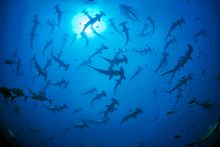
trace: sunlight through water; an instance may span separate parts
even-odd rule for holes
[[[77,38],[80,38],[81,37],[80,33],[81,33],[83,29],[85,24],[90,20],[86,15],[81,12],[78,13],[78,14],[73,17],[72,22],[72,31],[77,34]],[[97,21],[93,26],[93,27],[96,31],[96,32],[100,34],[103,33],[106,28],[106,26],[105,22],[101,19],[101,21]],[[89,9],[87,10],[86,10],[91,17],[94,17],[95,15],[100,13],[100,11],[98,10],[93,9]],[[86,33],[88,37],[93,37],[96,35],[92,32],[94,31],[92,30],[90,25],[87,29],[86,27],[85,33]]]

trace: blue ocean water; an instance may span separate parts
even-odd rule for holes
[[[218,130],[220,122],[220,76],[219,9],[220,4],[218,0],[145,0],[140,1],[128,0],[113,0],[109,1],[99,0],[50,0],[6,0],[0,2],[0,14],[1,18],[0,29],[1,34],[0,49],[0,67],[1,71],[0,84],[0,146],[35,147],[135,147],[180,147],[185,146],[218,147],[219,134]]]

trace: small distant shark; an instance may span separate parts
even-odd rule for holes
[[[162,67],[166,65],[168,61],[167,60],[169,59],[167,59],[169,55],[165,50],[162,54],[162,57],[159,64],[155,70],[154,72],[157,73]]]
[[[66,109],[68,109],[68,106],[65,102],[63,105],[59,105],[49,106],[44,106],[47,110],[53,112],[53,113],[58,112],[62,112]]]
[[[79,33],[81,34],[81,36],[85,41],[85,47],[83,48],[87,48],[89,44],[89,40],[87,34],[84,32]]]
[[[53,34],[55,29],[55,24],[56,26],[55,21],[53,18],[50,22],[50,20],[47,21],[47,26],[48,24],[51,30],[50,33]]]
[[[193,36],[194,42],[194,43],[197,42],[199,37],[202,36],[206,36],[204,37],[208,36],[208,34],[206,30],[204,29],[203,29],[198,32]]]
[[[28,90],[31,95],[32,96],[29,96],[31,99],[43,102],[44,101],[48,101],[51,105],[53,100],[54,99],[49,99],[46,95],[46,93],[41,91],[37,92],[35,92],[30,89],[28,89]]]
[[[84,66],[88,65],[92,63],[91,58],[87,58],[89,59],[85,60],[76,68],[77,70],[83,66]]]
[[[90,27],[92,31],[92,33],[93,33],[97,36],[101,38],[106,40],[106,38],[102,35],[96,31],[96,29],[92,26],[90,26]]]
[[[207,141],[207,140],[211,138],[211,136],[218,132],[220,124],[220,119],[218,119],[216,123],[214,125],[210,126],[209,130],[207,134],[201,138],[193,142],[187,144],[184,146],[199,146],[203,143]]]
[[[110,65],[109,69],[110,68],[112,68],[116,65],[120,65],[119,64],[124,62],[126,65],[128,63],[128,59],[126,55],[122,55],[122,58],[119,58],[118,55],[115,55],[113,59],[106,58],[101,56],[101,58],[108,62]]]
[[[143,110],[140,108],[136,108],[136,110],[132,112],[131,112],[124,117],[121,122],[121,124],[122,124],[132,118],[136,119],[137,115],[141,114],[142,112],[143,114]]]
[[[183,17],[181,17],[181,18],[172,23],[172,25],[171,25],[167,35],[166,38],[166,39],[171,36],[173,35],[171,35],[174,30],[179,26],[180,27],[182,27],[183,24],[185,24],[185,21]]]
[[[155,31],[155,23],[151,17],[148,17],[147,19],[152,27],[152,28],[149,32],[148,27],[149,24],[147,22],[145,23],[143,28],[139,34],[139,37],[144,37],[148,35],[152,35]]]
[[[90,104],[92,107],[94,103],[96,100],[101,100],[102,97],[106,97],[107,95],[105,91],[103,89],[102,92],[98,94],[96,94],[96,95],[92,100]]]
[[[101,21],[101,19],[104,15],[105,17],[105,13],[101,11],[100,12],[100,13],[95,15],[95,17],[91,17],[88,13],[87,11],[83,10],[82,13],[86,15],[89,19],[88,23],[87,21],[86,24],[85,23],[83,29],[81,33],[84,32],[85,32],[85,31],[89,26],[93,26],[97,21]]]
[[[53,44],[53,40],[51,39],[48,41],[47,41],[42,50],[43,54],[45,54],[46,50],[47,49]]]
[[[139,66],[138,66],[137,70],[135,72],[131,77],[129,80],[131,80],[135,77],[141,74],[139,73],[144,70],[143,69],[143,68]]]
[[[97,88],[93,87],[92,88],[85,92],[82,92],[81,95],[85,95],[94,94],[92,93],[97,92]]]
[[[87,122],[82,120],[81,121],[80,123],[75,125],[74,128],[80,128],[82,130],[86,129],[84,128],[89,128],[89,126]]]
[[[124,75],[124,71],[123,67],[120,67],[120,70],[114,70],[111,68],[110,68],[107,70],[96,68],[92,66],[88,65],[87,66],[102,74],[109,76],[109,79],[112,79],[113,76],[123,76]]]
[[[54,61],[59,64],[59,67],[62,67],[66,70],[70,69],[69,68],[69,64],[63,63],[65,62],[61,60],[53,54],[53,49],[50,55],[54,58],[53,59]]]
[[[10,59],[6,59],[5,61],[4,59],[4,64],[7,65],[11,65],[9,66],[17,64],[17,61],[15,60]]]
[[[75,42],[77,38],[77,34],[75,33],[73,33],[72,40],[70,44],[70,49],[74,43]]]
[[[73,113],[74,114],[78,113],[83,111],[83,108],[78,108],[74,110]]]
[[[62,51],[66,43],[69,36],[67,33],[64,33],[62,42],[61,47],[61,49]]]
[[[205,109],[210,110],[214,108],[215,107],[215,103],[210,103],[208,100],[204,102],[200,102],[196,100],[195,103],[200,106],[204,108]]]
[[[203,108],[209,110],[213,109],[215,107],[215,103],[210,103],[208,100],[204,102],[197,101],[199,100],[197,98],[193,98],[188,104],[193,104],[194,103]]]
[[[103,54],[101,53],[105,50],[108,50],[110,48],[106,46],[107,45],[101,44],[101,47],[96,50],[96,52],[95,52],[91,55],[89,57],[90,59],[97,55],[98,54]]]
[[[124,21],[120,23],[120,25],[122,28],[122,33],[126,34],[125,35],[125,39],[126,39],[125,43],[125,47],[127,45],[130,39],[129,36],[129,28],[127,28],[127,22]]]
[[[48,68],[48,67],[52,65],[52,63],[53,57],[49,57],[47,60],[43,69],[45,72]]]
[[[114,30],[116,32],[120,35],[123,36],[122,34],[118,29],[115,24],[113,20],[113,18],[111,18],[109,19],[110,25]]]
[[[184,56],[179,59],[177,64],[170,70],[169,70],[161,75],[163,76],[168,74],[172,74],[171,79],[171,81],[177,71],[181,70],[179,69],[181,68],[189,61],[187,60],[192,60],[192,59],[191,55],[192,56],[193,49],[191,45],[188,45],[188,49],[189,48],[186,52]]]
[[[140,20],[137,16],[137,11],[133,8],[132,7],[125,4],[120,4],[119,7],[121,12],[128,18],[133,21],[139,21],[140,23]]]
[[[167,50],[170,46],[171,45],[175,42],[176,42],[176,41],[175,37],[173,37],[167,41],[164,47],[164,51],[168,51]]]
[[[16,65],[16,74],[19,78],[19,76],[23,76],[24,74],[24,73],[21,68],[22,64],[21,65],[21,61],[19,57],[17,61],[16,60],[8,59],[4,60],[4,64],[7,65],[13,66],[11,65]]]
[[[104,112],[103,110],[104,116],[103,118],[107,118],[110,112],[111,114],[115,109],[116,111],[116,106],[119,105],[118,99],[117,101],[115,98],[112,98],[112,102],[108,105],[106,106],[107,108]]]
[[[136,53],[144,56],[148,54],[149,53],[155,54],[152,50],[150,46],[146,44],[145,46],[147,46],[145,48],[138,50],[134,48],[133,49],[134,52]]]
[[[24,71],[22,71],[22,66],[20,58],[19,57],[16,65],[16,74],[19,78],[19,76],[24,76]]]
[[[61,10],[58,4],[56,4],[54,8],[55,10],[55,12],[57,16],[57,26],[60,26],[61,21],[63,12]]]
[[[34,92],[30,89],[28,89],[31,95],[30,97],[31,99],[43,102],[43,101],[47,101],[51,104],[53,100],[54,99],[50,99],[47,97],[45,92],[37,92],[39,93]]]
[[[37,69],[38,75],[38,76],[42,76],[46,81],[47,77],[47,71],[41,68],[41,67],[37,61],[36,62],[36,57],[35,54],[32,60],[35,66],[36,71]]]
[[[64,89],[65,88],[69,85],[69,80],[67,80],[64,78],[60,79],[62,80],[55,82],[57,83],[51,83],[51,85],[56,86],[58,86]]]
[[[34,46],[33,45],[36,34],[37,27],[39,26],[40,22],[38,18],[38,15],[36,14],[35,13],[33,21],[31,22],[33,22],[33,26],[31,31],[29,35],[30,35],[30,46],[33,50],[34,48]]]
[[[188,82],[191,82],[193,74],[189,74],[184,76],[176,83],[176,85],[174,87],[167,91],[170,95],[173,91],[177,90],[180,90],[182,86],[186,85]]]

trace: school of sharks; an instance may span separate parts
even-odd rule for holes
[[[5,41],[6,49],[1,48],[0,112],[1,119],[0,132],[0,147],[39,147],[61,146],[74,147],[150,147],[217,146],[219,135],[218,130],[220,126],[220,97],[220,78],[219,62],[220,52],[215,49],[220,47],[216,40],[218,33],[215,28],[219,24],[217,20],[214,21],[215,11],[206,11],[206,16],[199,12],[206,10],[217,3],[213,1],[183,0],[175,5],[175,0],[161,1],[114,1],[106,2],[99,0],[60,0],[60,1],[32,3],[25,21],[19,18],[21,22],[26,23],[26,27],[17,36],[17,43]],[[74,14],[79,15],[79,19],[74,19]],[[167,3],[172,3],[169,7]]]

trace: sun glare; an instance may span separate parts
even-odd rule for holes
[[[72,27],[73,32],[77,34],[77,38],[80,38],[81,37],[80,33],[81,33],[83,29],[85,24],[89,21],[89,18],[81,12],[80,13],[74,16],[72,20]],[[100,34],[106,29],[106,27],[105,22],[101,19],[100,23],[98,20],[92,27],[96,30],[95,31]],[[91,26],[90,26],[85,30],[85,34],[86,33],[88,37],[92,37],[96,35],[94,34],[92,28],[91,30]],[[91,9],[87,10],[90,16],[93,17],[97,14],[100,13],[98,10],[94,10]]]

